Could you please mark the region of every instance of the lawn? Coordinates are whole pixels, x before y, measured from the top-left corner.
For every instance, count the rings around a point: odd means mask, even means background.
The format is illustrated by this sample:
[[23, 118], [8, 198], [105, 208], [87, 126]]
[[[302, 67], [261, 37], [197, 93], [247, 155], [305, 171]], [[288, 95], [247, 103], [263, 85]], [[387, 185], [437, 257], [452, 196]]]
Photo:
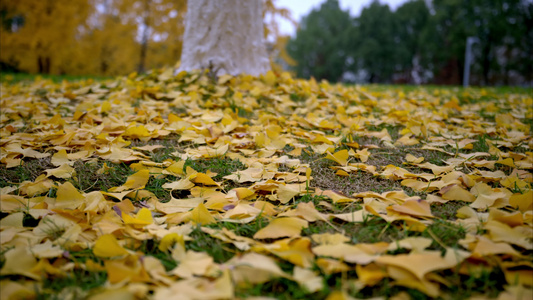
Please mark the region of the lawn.
[[159, 70], [146, 74], [109, 79], [12, 76], [2, 76], [0, 108], [0, 237], [0, 286], [3, 299], [171, 299], [241, 299], [259, 296], [280, 299], [531, 299], [533, 295], [533, 152], [533, 101], [531, 89], [343, 85], [290, 78], [289, 74], [214, 78], [208, 74], [188, 73], [173, 75], [171, 70]]

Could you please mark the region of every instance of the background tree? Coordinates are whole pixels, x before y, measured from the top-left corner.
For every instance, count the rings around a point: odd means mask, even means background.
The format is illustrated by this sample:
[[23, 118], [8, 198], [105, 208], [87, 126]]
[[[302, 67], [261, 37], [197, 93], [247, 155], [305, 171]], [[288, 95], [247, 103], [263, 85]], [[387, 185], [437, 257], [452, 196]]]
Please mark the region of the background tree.
[[[351, 78], [361, 82], [461, 84], [463, 75], [466, 40], [469, 36], [477, 37], [478, 41], [474, 46], [474, 62], [471, 69], [471, 83], [480, 85], [509, 84], [532, 84], [533, 70], [533, 2], [518, 0], [497, 0], [493, 1], [475, 0], [412, 0], [404, 3], [395, 11], [376, 0], [363, 9], [360, 16], [351, 18], [340, 10], [336, 1], [327, 1], [318, 10], [314, 10], [302, 19], [298, 32], [287, 44], [287, 51], [298, 64], [293, 68], [299, 76], [323, 78], [333, 81], [350, 79], [350, 76], [338, 76], [344, 74], [358, 75]], [[343, 28], [335, 32], [330, 28]], [[337, 27], [329, 24], [343, 24]], [[343, 65], [341, 57], [345, 59]]]
[[420, 83], [423, 79], [425, 71], [421, 63], [422, 50], [421, 39], [421, 33], [428, 24], [430, 13], [425, 1], [421, 0], [407, 2], [394, 11], [395, 19], [395, 27], [394, 25], [395, 38], [398, 42], [395, 50], [397, 53], [397, 73], [403, 82], [413, 82]]
[[298, 76], [306, 78], [313, 76], [319, 79], [326, 79], [330, 81], [338, 81], [349, 68], [353, 61], [349, 47], [350, 34], [352, 33], [349, 29], [353, 27], [351, 18], [348, 12], [341, 10], [337, 0], [328, 0], [317, 9], [312, 10], [309, 15], [303, 18], [300, 24], [295, 38], [290, 40], [287, 45], [288, 53], [294, 58], [297, 63], [295, 70]]
[[531, 78], [531, 70], [525, 70], [519, 66], [531, 62], [531, 44], [528, 33], [531, 37], [531, 26], [527, 26], [532, 14], [527, 11], [533, 4], [526, 1], [514, 0], [485, 1], [479, 0], [466, 1], [450, 0], [435, 0], [430, 4], [433, 12], [428, 23], [422, 34], [422, 44], [424, 48], [423, 64], [429, 65], [434, 74], [434, 82], [438, 83], [459, 84], [462, 80], [462, 74], [464, 66], [464, 55], [467, 37], [472, 36], [479, 39], [474, 48], [474, 63], [472, 67], [472, 81], [476, 84], [498, 84], [509, 83], [511, 73], [519, 74], [525, 78]]
[[228, 0], [213, 1], [207, 0], [189, 0], [184, 37], [184, 45], [181, 57], [181, 64], [178, 70], [190, 71], [197, 69], [209, 69], [216, 74], [230, 74], [235, 75], [243, 73], [257, 75], [265, 73], [270, 69], [268, 56], [264, 40], [264, 33], [262, 17], [262, 0], [252, 0], [248, 1]]
[[[509, 74], [511, 70], [515, 70], [529, 82], [530, 86], [533, 86], [533, 55], [530, 54], [533, 53], [533, 2], [522, 2], [521, 5], [520, 16], [516, 20], [516, 24], [519, 24], [519, 30], [513, 31], [512, 35], [516, 40], [520, 50], [518, 54], [512, 56], [512, 57], [509, 61], [510, 68], [505, 71]], [[510, 52], [514, 52], [514, 48], [507, 51]]]
[[[259, 28], [253, 37], [263, 37], [263, 42], [254, 43], [259, 47], [265, 43], [272, 69], [278, 72], [290, 66], [301, 77], [313, 77], [335, 81], [456, 84], [462, 83], [466, 37], [473, 36], [480, 40], [473, 47], [474, 58], [471, 70], [471, 83], [477, 85], [512, 84], [533, 85], [533, 2], [521, 0], [413, 0], [405, 2], [395, 11], [375, 0], [357, 17], [351, 17], [347, 11], [342, 11], [337, 1], [328, 0], [303, 19], [295, 38], [282, 37], [278, 29], [280, 18], [290, 19], [290, 11], [276, 6], [275, 0], [256, 0], [252, 3], [263, 3], [263, 8], [252, 21], [246, 21], [244, 27], [254, 23]], [[15, 1], [0, 1], [0, 70], [36, 73], [70, 74], [117, 75], [175, 65], [181, 56], [184, 33], [185, 0], [19, 0]], [[224, 62], [244, 61], [249, 53], [260, 53], [264, 58], [264, 51], [239, 51], [235, 59], [224, 59]], [[243, 10], [241, 2], [224, 6], [225, 10], [237, 12]], [[206, 24], [212, 23], [215, 18], [211, 18], [200, 24], [200, 28]], [[246, 46], [246, 50], [257, 46]]]
[[391, 82], [392, 78], [398, 59], [398, 55], [395, 51], [396, 46], [401, 42], [395, 36], [394, 30], [396, 23], [394, 16], [388, 5], [383, 5], [376, 0], [363, 9], [357, 23], [359, 32], [358, 47], [355, 52], [358, 61], [358, 66], [364, 69], [368, 74], [368, 80], [370, 83], [381, 82]]
[[45, 0], [23, 0], [19, 1], [2, 1], [0, 8], [2, 19], [2, 26], [0, 30], [0, 41], [1, 47], [0, 60], [16, 69], [20, 69], [42, 73], [67, 73], [66, 65], [70, 64], [78, 38], [75, 34], [78, 28], [82, 28], [86, 26], [87, 19], [94, 9], [87, 0], [73, 0], [71, 5], [64, 5], [63, 1]]
[[272, 70], [277, 73], [280, 73], [296, 65], [296, 63], [286, 51], [286, 45], [290, 38], [290, 36], [282, 34], [280, 30], [280, 21], [283, 20], [287, 21], [296, 27], [298, 23], [293, 19], [289, 10], [285, 8], [276, 6], [275, 0], [263, 0], [263, 10], [262, 17], [264, 24], [264, 35], [267, 45], [267, 49], [270, 59], [270, 65]]
[[[527, 30], [531, 31], [531, 27], [528, 29], [524, 26], [527, 22], [525, 12], [527, 12], [526, 1], [514, 0], [484, 1], [476, 0], [466, 3], [469, 4], [466, 8], [470, 17], [470, 28], [474, 29], [472, 34], [479, 38], [478, 64], [481, 70], [481, 82], [486, 85], [504, 81], [504, 83], [509, 82], [509, 72], [513, 65], [516, 61], [513, 56], [513, 49], [516, 49], [516, 54], [528, 49], [522, 49], [520, 33], [527, 37]], [[527, 63], [527, 59], [521, 61], [521, 63]], [[533, 5], [530, 1], [529, 6]]]
[[139, 51], [139, 46], [136, 39], [137, 35], [137, 25], [131, 11], [131, 3], [127, 1], [113, 0], [95, 0], [92, 6], [100, 8], [95, 13], [91, 15], [91, 24], [87, 30], [81, 33], [84, 37], [79, 45], [79, 57], [90, 57], [90, 61], [82, 60], [79, 62], [80, 66], [74, 73], [81, 74], [90, 74], [113, 75], [121, 74], [134, 71], [138, 63]]
[[180, 57], [183, 32], [183, 18], [185, 10], [185, 0], [76, 0], [70, 1], [38, 0], [0, 1], [0, 65], [4, 70], [8, 65], [10, 69], [34, 73], [114, 75], [124, 74], [137, 70], [146, 70], [174, 64]]

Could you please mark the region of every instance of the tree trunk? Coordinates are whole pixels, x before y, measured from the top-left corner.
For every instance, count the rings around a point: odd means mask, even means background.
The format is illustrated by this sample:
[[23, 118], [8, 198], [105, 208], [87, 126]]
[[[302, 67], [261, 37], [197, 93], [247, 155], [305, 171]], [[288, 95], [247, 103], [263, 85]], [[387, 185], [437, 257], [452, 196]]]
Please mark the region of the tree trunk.
[[145, 71], [146, 55], [148, 46], [149, 38], [149, 30], [151, 25], [150, 14], [150, 4], [149, 0], [145, 0], [144, 3], [144, 8], [143, 15], [144, 13], [143, 22], [143, 27], [141, 45], [140, 53], [140, 57], [138, 69], [138, 73], [142, 73]]
[[38, 56], [38, 73], [41, 74], [50, 74], [50, 57]]
[[210, 69], [215, 75], [227, 74], [236, 75], [244, 73], [256, 76], [267, 72], [270, 68], [269, 60], [263, 36], [264, 32], [262, 17], [262, 0], [248, 0], [244, 1], [234, 0], [188, 0], [188, 4], [181, 62], [178, 71], [189, 71], [197, 69]]
[[491, 40], [490, 35], [488, 39], [488, 40], [484, 46], [482, 52], [482, 69], [484, 85], [488, 85], [490, 84], [489, 79], [489, 75], [491, 64], [491, 59], [490, 54], [492, 46], [491, 44]]

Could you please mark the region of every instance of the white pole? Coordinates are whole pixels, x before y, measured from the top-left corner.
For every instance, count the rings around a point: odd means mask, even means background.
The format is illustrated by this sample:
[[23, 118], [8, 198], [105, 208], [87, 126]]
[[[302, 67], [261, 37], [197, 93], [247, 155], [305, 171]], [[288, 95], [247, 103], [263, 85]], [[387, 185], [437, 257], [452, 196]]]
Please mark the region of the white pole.
[[470, 70], [470, 66], [472, 62], [472, 45], [477, 42], [478, 42], [478, 38], [476, 37], [468, 37], [466, 42], [465, 57], [464, 67], [463, 82], [463, 87], [467, 87], [469, 84]]

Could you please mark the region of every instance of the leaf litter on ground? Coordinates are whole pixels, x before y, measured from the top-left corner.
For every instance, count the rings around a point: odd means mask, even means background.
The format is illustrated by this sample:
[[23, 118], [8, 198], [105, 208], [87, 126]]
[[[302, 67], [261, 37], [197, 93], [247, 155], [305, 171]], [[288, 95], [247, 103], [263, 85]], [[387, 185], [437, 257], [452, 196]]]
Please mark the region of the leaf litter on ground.
[[464, 298], [531, 299], [533, 284], [533, 165], [532, 140], [533, 99], [530, 92], [502, 93], [492, 89], [424, 88], [409, 89], [350, 86], [290, 78], [289, 74], [213, 78], [202, 73], [181, 73], [170, 77], [170, 70], [155, 70], [145, 75], [133, 74], [113, 80], [54, 83], [46, 80], [2, 85], [0, 138], [1, 156], [0, 281], [3, 299], [62, 297], [100, 299], [112, 297], [166, 299], [179, 295], [180, 299], [224, 299], [269, 296], [288, 298], [314, 297], [331, 299], [382, 298]]

